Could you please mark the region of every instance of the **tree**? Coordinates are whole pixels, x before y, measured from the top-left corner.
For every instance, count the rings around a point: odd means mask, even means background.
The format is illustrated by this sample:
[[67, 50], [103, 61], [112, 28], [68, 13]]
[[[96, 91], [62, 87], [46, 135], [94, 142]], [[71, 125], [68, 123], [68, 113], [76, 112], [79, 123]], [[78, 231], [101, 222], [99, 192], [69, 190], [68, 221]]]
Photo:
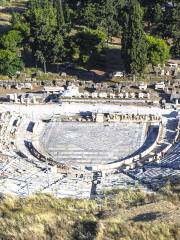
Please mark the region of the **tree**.
[[139, 3], [137, 0], [128, 0], [128, 2], [125, 8], [124, 24], [123, 28], [122, 45], [122, 52], [124, 59], [124, 61], [126, 72], [135, 75], [138, 73], [142, 73], [144, 71], [147, 61], [147, 50], [146, 39], [145, 34], [143, 28], [143, 12]]
[[12, 16], [11, 21], [11, 25], [13, 29], [19, 31], [21, 34], [23, 44], [24, 43], [26, 43], [29, 37], [30, 33], [30, 29], [29, 25], [25, 20], [25, 19], [22, 14], [18, 13], [13, 13]]
[[153, 22], [157, 24], [160, 22], [161, 22], [162, 14], [162, 8], [160, 4], [158, 3], [156, 4], [155, 5], [153, 11]]
[[170, 46], [162, 39], [156, 37], [150, 36], [146, 36], [148, 48], [147, 51], [148, 59], [148, 63], [152, 64], [153, 67], [159, 64], [161, 64], [161, 65], [165, 64], [170, 57]]
[[107, 38], [105, 33], [103, 31], [99, 30], [85, 29], [86, 30], [77, 33], [75, 37], [76, 48], [78, 49], [79, 53], [79, 59], [80, 59], [82, 63], [87, 64], [91, 57], [96, 55], [101, 52], [101, 51], [103, 48]]
[[62, 24], [63, 26], [65, 22], [64, 18], [64, 15], [62, 3], [62, 0], [57, 0], [55, 1], [55, 5], [57, 12], [57, 20], [59, 28], [61, 28]]
[[23, 66], [23, 64], [20, 58], [17, 54], [16, 52], [13, 52], [9, 50], [0, 49], [0, 73], [6, 75], [14, 75], [17, 71], [22, 70]]
[[98, 4], [94, 3], [88, 3], [84, 9], [84, 11], [82, 13], [82, 18], [80, 18], [84, 20], [83, 24], [90, 28], [96, 28], [98, 23]]
[[178, 2], [176, 6], [173, 10], [173, 15], [171, 24], [172, 26], [172, 30], [173, 46], [172, 51], [175, 57], [180, 58], [180, 13], [179, 15], [180, 11], [180, 3]]
[[144, 6], [145, 14], [144, 13], [145, 20], [151, 23], [156, 23], [156, 25], [159, 21], [160, 22], [162, 15], [162, 3], [159, 2], [161, 1], [152, 0], [148, 1], [142, 1], [142, 5]]
[[6, 75], [14, 75], [17, 71], [22, 69], [23, 68], [23, 64], [22, 60], [20, 56], [21, 53], [20, 46], [22, 39], [21, 33], [18, 31], [14, 30], [10, 30], [3, 35], [2, 36], [0, 40], [0, 73]]
[[101, 26], [104, 27], [105, 30], [107, 34], [108, 38], [108, 40], [114, 36], [118, 35], [120, 31], [120, 26], [118, 22], [118, 14], [117, 10], [119, 5], [119, 2], [115, 0], [104, 0], [104, 3], [102, 7], [102, 17], [103, 15], [101, 22]]
[[[57, 22], [57, 11], [49, 1], [45, 1], [43, 6], [39, 5], [35, 8], [33, 4], [26, 13], [26, 21], [28, 22], [30, 29], [29, 44], [33, 54], [37, 62], [41, 63], [44, 67], [44, 71], [46, 72], [46, 64], [49, 63], [53, 62], [53, 63], [58, 60], [62, 60], [65, 54], [63, 34], [64, 29], [61, 29], [59, 24]], [[35, 0], [33, 2], [34, 5]]]
[[[119, 25], [119, 20], [121, 13], [120, 11], [126, 0], [84, 0], [76, 1], [68, 0], [63, 4], [69, 7], [69, 13], [71, 13], [72, 20], [71, 22], [75, 25], [80, 25], [85, 26], [89, 28], [95, 29], [100, 28], [100, 27], [105, 29], [104, 30], [109, 37], [115, 36], [119, 35], [121, 28], [120, 23]], [[68, 12], [67, 10], [64, 12]]]
[[12, 31], [9, 31], [1, 37], [0, 42], [0, 44], [1, 48], [10, 50], [11, 51], [18, 51], [18, 48], [22, 40], [22, 37], [20, 32], [15, 30], [10, 30]]

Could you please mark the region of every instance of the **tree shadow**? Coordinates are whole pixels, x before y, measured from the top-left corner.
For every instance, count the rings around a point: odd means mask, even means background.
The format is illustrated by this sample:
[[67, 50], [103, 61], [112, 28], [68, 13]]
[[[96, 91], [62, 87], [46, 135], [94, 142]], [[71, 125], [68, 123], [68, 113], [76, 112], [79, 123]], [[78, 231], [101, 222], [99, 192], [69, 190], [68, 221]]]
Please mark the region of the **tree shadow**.
[[153, 221], [160, 217], [162, 214], [163, 213], [157, 212], [150, 212], [146, 213], [140, 214], [131, 219], [132, 220], [136, 222], [140, 222], [141, 221], [146, 222]]
[[121, 50], [120, 48], [109, 48], [105, 50], [104, 57], [104, 70], [107, 72], [120, 71], [124, 71], [124, 66]]
[[6, 23], [8, 22], [4, 20], [3, 22], [0, 18], [1, 23], [0, 26], [0, 34], [3, 34], [12, 29], [12, 27]]
[[58, 64], [58, 71], [57, 68], [57, 64], [47, 64], [47, 71], [53, 72], [55, 73], [59, 73], [66, 72], [66, 74], [73, 77], [84, 81], [88, 81], [99, 82], [105, 80], [105, 75], [100, 75], [95, 72], [91, 70], [88, 70], [84, 68], [80, 68], [76, 67], [76, 65], [72, 63], [61, 63], [63, 64]]
[[81, 222], [77, 222], [74, 226], [74, 232], [72, 236], [72, 240], [92, 240], [96, 238], [97, 230], [97, 222], [93, 221], [83, 221]]
[[1, 12], [6, 14], [19, 13], [23, 13], [25, 10], [26, 5], [22, 6], [7, 6], [1, 9]]

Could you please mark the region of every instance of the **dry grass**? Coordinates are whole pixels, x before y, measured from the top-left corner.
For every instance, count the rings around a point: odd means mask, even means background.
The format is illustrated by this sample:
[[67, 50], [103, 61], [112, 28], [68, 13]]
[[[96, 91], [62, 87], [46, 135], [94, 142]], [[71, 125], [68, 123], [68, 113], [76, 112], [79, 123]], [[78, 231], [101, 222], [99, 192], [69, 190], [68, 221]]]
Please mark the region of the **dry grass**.
[[39, 194], [26, 198], [20, 198], [8, 196], [1, 200], [0, 205], [0, 239], [7, 240], [16, 240], [20, 239], [27, 240], [33, 239], [37, 240], [58, 239], [76, 239], [89, 240], [93, 239], [102, 240], [120, 239], [125, 240], [151, 240], [158, 239], [163, 240], [180, 239], [180, 205], [177, 199], [179, 196], [175, 193], [171, 193], [171, 198], [169, 197], [170, 192], [162, 194], [146, 194], [138, 190], [132, 191], [128, 190], [124, 191], [120, 190], [115, 196], [101, 200], [83, 200], [61, 199], [57, 199], [52, 196]]

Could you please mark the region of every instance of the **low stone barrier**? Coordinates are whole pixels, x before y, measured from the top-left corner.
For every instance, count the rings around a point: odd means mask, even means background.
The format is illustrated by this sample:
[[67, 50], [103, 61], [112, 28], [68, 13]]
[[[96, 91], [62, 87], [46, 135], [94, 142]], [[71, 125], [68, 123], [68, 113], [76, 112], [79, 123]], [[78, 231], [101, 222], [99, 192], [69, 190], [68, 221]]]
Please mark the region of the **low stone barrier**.
[[175, 139], [175, 143], [176, 142], [179, 136], [179, 129], [176, 134], [174, 141]]
[[167, 152], [173, 145], [174, 144], [170, 144], [160, 152], [160, 154], [161, 156], [166, 153], [167, 153]]

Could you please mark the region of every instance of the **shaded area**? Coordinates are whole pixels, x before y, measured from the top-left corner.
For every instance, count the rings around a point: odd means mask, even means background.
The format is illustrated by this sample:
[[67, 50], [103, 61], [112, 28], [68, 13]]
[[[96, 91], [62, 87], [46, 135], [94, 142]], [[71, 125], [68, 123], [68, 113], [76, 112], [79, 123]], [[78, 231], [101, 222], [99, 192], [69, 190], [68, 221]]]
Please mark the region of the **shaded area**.
[[[84, 69], [85, 68], [79, 68], [74, 65], [75, 64], [69, 63], [65, 63], [63, 64], [58, 64], [60, 65], [54, 64], [54, 65], [52, 64], [48, 65], [47, 68], [48, 71], [52, 71], [58, 73], [66, 72], [66, 74], [75, 78], [80, 79], [84, 81], [92, 81], [97, 82], [105, 80], [105, 75], [103, 74], [100, 75], [93, 71]], [[57, 69], [58, 66], [58, 71]]]
[[121, 160], [124, 160], [128, 158], [136, 156], [136, 155], [140, 154], [148, 149], [155, 141], [157, 137], [159, 130], [159, 126], [153, 126], [149, 127], [146, 139], [143, 145], [136, 151], [132, 154]]
[[157, 212], [150, 212], [146, 213], [140, 214], [136, 216], [133, 218], [131, 219], [136, 222], [142, 221], [145, 222], [153, 221], [160, 217], [162, 214], [163, 213]]
[[109, 48], [104, 51], [103, 68], [106, 72], [120, 71], [124, 71], [124, 66], [122, 57], [121, 52], [120, 45], [117, 49], [117, 47], [115, 48]]
[[178, 122], [176, 118], [178, 115], [179, 114], [175, 111], [171, 112], [169, 115], [165, 115], [163, 116], [167, 117], [166, 129], [167, 129], [165, 138], [167, 142], [172, 142], [176, 134], [176, 131], [175, 133], [178, 123]]
[[30, 132], [33, 132], [33, 128], [35, 124], [34, 122], [30, 121], [28, 126], [26, 130]]
[[74, 225], [74, 229], [75, 229], [73, 234], [72, 236], [72, 240], [94, 240], [96, 238], [97, 230], [97, 222], [93, 221], [81, 221], [83, 222], [78, 222]]

